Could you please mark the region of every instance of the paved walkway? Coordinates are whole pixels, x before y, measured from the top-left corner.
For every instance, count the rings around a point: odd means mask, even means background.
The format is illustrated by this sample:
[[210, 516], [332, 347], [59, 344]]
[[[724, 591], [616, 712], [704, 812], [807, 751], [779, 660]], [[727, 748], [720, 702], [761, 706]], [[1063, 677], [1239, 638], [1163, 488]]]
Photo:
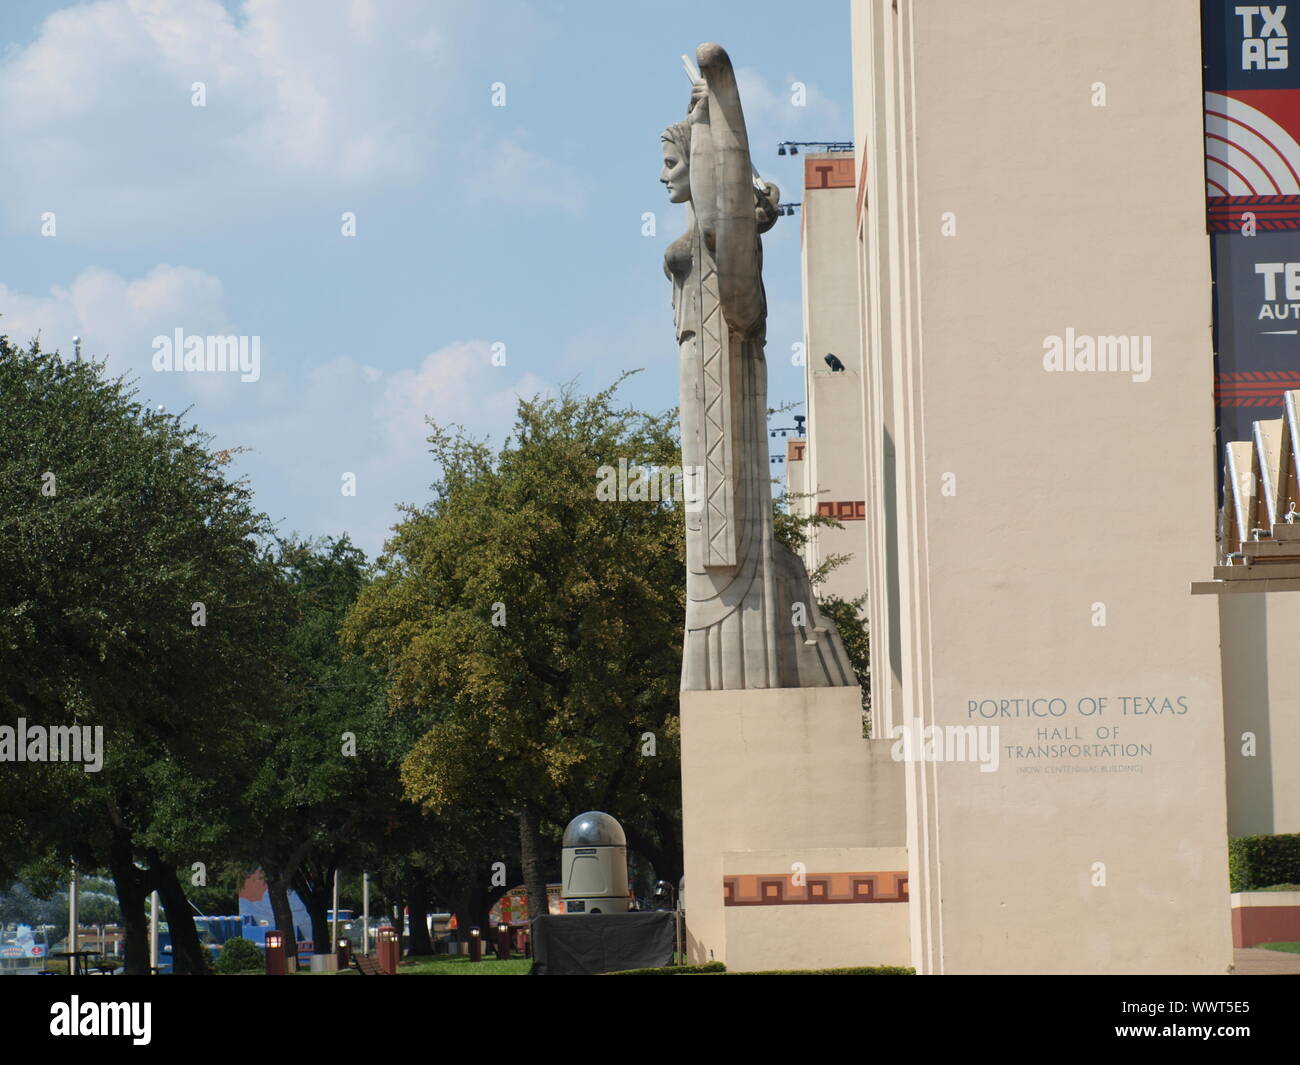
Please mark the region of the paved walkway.
[[1234, 950], [1234, 975], [1263, 975], [1300, 974], [1300, 954], [1256, 948], [1239, 948]]

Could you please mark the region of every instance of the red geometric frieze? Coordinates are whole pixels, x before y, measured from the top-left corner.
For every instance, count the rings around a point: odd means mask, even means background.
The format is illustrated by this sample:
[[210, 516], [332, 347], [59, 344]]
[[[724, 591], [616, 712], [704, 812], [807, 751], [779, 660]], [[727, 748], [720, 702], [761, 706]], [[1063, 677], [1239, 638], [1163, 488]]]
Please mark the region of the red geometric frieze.
[[848, 521], [865, 520], [865, 500], [855, 501], [820, 501], [817, 505], [817, 516], [831, 517], [839, 521]]
[[795, 874], [757, 874], [724, 876], [723, 881], [724, 906], [741, 906], [873, 903], [895, 903], [908, 901], [908, 875], [906, 871], [806, 873], [798, 884]]

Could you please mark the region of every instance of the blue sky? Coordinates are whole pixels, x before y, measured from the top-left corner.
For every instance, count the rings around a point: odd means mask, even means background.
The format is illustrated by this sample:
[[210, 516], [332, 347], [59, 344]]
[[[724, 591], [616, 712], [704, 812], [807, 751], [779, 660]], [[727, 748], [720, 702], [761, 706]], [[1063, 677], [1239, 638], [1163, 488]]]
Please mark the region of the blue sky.
[[[799, 200], [800, 161], [776, 156], [777, 141], [851, 138], [849, 15], [847, 0], [792, 5], [765, 2], [436, 2], [408, 0], [104, 0], [80, 4], [7, 0], [0, 8], [0, 330], [22, 342], [39, 329], [45, 347], [69, 350], [73, 334], [115, 371], [137, 376], [142, 394], [172, 409], [192, 406], [192, 417], [222, 447], [247, 446], [237, 466], [284, 533], [348, 534], [371, 555], [378, 552], [400, 502], [424, 503], [436, 472], [425, 450], [426, 415], [501, 441], [512, 423], [515, 395], [549, 390], [568, 380], [594, 392], [628, 368], [642, 368], [623, 394], [648, 410], [677, 405], [676, 351], [662, 249], [684, 228], [683, 208], [668, 204], [659, 183], [659, 131], [684, 116], [689, 90], [679, 57], [707, 39], [724, 44], [738, 70], [756, 165], [791, 200]], [[790, 365], [790, 346], [801, 338], [798, 216], [783, 219], [765, 239], [771, 405], [803, 397], [802, 370]], [[153, 337], [187, 333], [260, 336], [261, 378], [154, 372]], [[343, 212], [356, 213], [356, 237], [341, 236]], [[342, 474], [356, 474], [356, 497], [340, 493]], [[193, 107], [191, 85], [205, 84], [206, 107]], [[793, 82], [807, 85], [806, 106], [792, 103]], [[41, 235], [43, 213], [53, 211], [56, 236]], [[505, 85], [505, 107], [492, 107], [492, 84]], [[656, 213], [656, 235], [641, 235], [646, 211]], [[492, 345], [505, 344], [505, 366], [492, 366]]]

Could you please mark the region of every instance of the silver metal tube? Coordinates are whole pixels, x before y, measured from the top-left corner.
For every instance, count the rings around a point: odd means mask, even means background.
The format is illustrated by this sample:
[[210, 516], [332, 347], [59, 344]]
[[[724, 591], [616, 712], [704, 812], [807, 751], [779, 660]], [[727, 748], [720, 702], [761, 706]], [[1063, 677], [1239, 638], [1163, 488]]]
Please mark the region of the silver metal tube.
[[79, 959], [73, 955], [79, 948], [78, 936], [79, 918], [79, 879], [75, 859], [72, 863], [72, 868], [68, 895], [69, 917], [68, 951], [70, 955], [68, 959], [69, 965], [69, 975], [77, 975], [80, 969]]
[[333, 918], [331, 930], [331, 941], [329, 953], [333, 953], [337, 950], [339, 917], [339, 872], [336, 868], [333, 879]]
[[151, 975], [158, 968], [159, 958], [159, 894], [155, 891], [151, 893], [150, 902], [149, 960]]
[[363, 920], [362, 924], [363, 938], [363, 953], [370, 954], [369, 935], [370, 911], [369, 878], [369, 872], [363, 872]]

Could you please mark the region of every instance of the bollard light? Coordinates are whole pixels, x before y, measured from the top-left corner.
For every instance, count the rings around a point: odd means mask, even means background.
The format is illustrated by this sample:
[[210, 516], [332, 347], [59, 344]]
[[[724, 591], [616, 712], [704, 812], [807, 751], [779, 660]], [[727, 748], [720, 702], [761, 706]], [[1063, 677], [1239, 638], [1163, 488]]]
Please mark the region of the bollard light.
[[389, 926], [379, 928], [377, 945], [380, 967], [385, 973], [395, 975], [399, 964], [401, 947], [400, 937], [395, 927]]
[[267, 931], [265, 938], [266, 950], [266, 975], [286, 975], [286, 968], [284, 936], [279, 930]]
[[351, 964], [350, 949], [350, 940], [345, 937], [340, 937], [336, 943], [336, 953], [338, 961], [337, 963], [340, 970], [345, 969]]
[[511, 952], [511, 928], [506, 922], [500, 922], [496, 930], [496, 955], [498, 960], [508, 960]]
[[471, 962], [480, 962], [482, 959], [482, 949], [483, 945], [480, 929], [476, 926], [470, 929], [469, 934], [469, 950]]

